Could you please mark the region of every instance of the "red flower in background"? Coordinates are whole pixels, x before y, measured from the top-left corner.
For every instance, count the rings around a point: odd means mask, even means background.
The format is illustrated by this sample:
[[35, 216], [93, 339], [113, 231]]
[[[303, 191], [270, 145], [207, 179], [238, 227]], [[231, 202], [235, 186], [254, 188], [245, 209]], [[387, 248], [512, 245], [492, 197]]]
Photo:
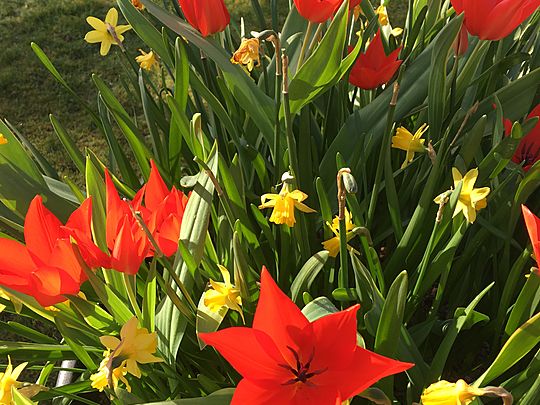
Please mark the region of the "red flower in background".
[[140, 213], [141, 217], [161, 251], [167, 256], [175, 254], [177, 250], [181, 224], [188, 197], [174, 187], [169, 191], [153, 161], [151, 161], [151, 172], [148, 182], [137, 193], [132, 201], [122, 200], [119, 195], [107, 171], [105, 174], [107, 195], [107, 215], [106, 230], [107, 244], [110, 256], [109, 262], [103, 262], [100, 266], [111, 268], [129, 274], [136, 274], [142, 262], [145, 258], [154, 254], [153, 247], [148, 237], [133, 214], [132, 209]]
[[382, 378], [408, 369], [414, 365], [390, 359], [359, 347], [356, 340], [358, 305], [324, 317], [310, 323], [300, 310], [277, 286], [267, 270], [263, 267], [261, 277], [261, 292], [252, 328], [242, 327], [232, 327], [213, 333], [200, 334], [201, 339], [218, 350], [243, 377], [235, 391], [231, 405], [302, 404], [335, 405], [355, 396]]
[[537, 267], [540, 268], [540, 219], [536, 216], [524, 205], [522, 205], [522, 210], [525, 222], [530, 239], [532, 244], [535, 257], [537, 263]]
[[[383, 84], [387, 83], [394, 75], [403, 61], [397, 59], [401, 48], [396, 49], [387, 56], [383, 47], [380, 28], [374, 38], [369, 45], [365, 53], [361, 54], [356, 61], [351, 70], [349, 77], [349, 82], [358, 87], [364, 89], [373, 89], [378, 87]], [[353, 49], [350, 46], [349, 52]]]
[[490, 40], [499, 40], [507, 36], [513, 31], [540, 6], [540, 0], [450, 0], [457, 14], [465, 13], [465, 18], [464, 22], [470, 34], [477, 36], [481, 39]]
[[[91, 240], [90, 221], [91, 203], [90, 199], [85, 200], [78, 209], [74, 211], [64, 227], [57, 217], [44, 206], [41, 196], [36, 196], [31, 202], [25, 219], [24, 232], [26, 246], [16, 240], [0, 238], [0, 284], [6, 287], [33, 297], [43, 306], [49, 306], [65, 301], [64, 295], [78, 294], [81, 284], [87, 279], [78, 257], [77, 247], [71, 241], [71, 236], [77, 235], [82, 238]], [[99, 250], [88, 245], [85, 253], [82, 248], [80, 253], [92, 262], [90, 251]]]
[[178, 0], [180, 6], [189, 24], [199, 31], [203, 37], [217, 33], [222, 31], [226, 28], [230, 21], [230, 16], [223, 0]]
[[321, 23], [326, 21], [331, 18], [344, 1], [342, 0], [294, 0], [294, 2], [298, 11], [301, 16], [313, 23]]
[[176, 253], [178, 246], [178, 242], [183, 215], [188, 201], [188, 197], [173, 186], [171, 190], [168, 189], [153, 161], [151, 161], [151, 173], [148, 182], [137, 194], [134, 200], [141, 201], [144, 197], [144, 208], [142, 208], [143, 218], [153, 236], [161, 250], [166, 256], [170, 256]]
[[[535, 126], [526, 136], [522, 138], [512, 158], [512, 161], [517, 164], [523, 164], [524, 171], [528, 171], [532, 166], [535, 163], [540, 159], [540, 121], [538, 121]], [[504, 122], [505, 133], [508, 137], [511, 133], [512, 125], [512, 121], [505, 119]], [[529, 119], [540, 116], [540, 103], [531, 112], [526, 118]]]

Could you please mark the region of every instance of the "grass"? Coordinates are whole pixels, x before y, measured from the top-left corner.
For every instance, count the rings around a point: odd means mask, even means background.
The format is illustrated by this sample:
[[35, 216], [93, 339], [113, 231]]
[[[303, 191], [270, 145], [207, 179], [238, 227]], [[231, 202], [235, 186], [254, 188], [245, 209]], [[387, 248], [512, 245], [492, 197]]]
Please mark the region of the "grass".
[[[67, 81], [90, 105], [95, 105], [96, 91], [91, 79], [91, 74], [96, 72], [111, 86], [122, 102], [129, 106], [129, 101], [120, 83], [122, 69], [118, 53], [113, 52], [106, 58], [99, 56], [97, 45], [87, 44], [83, 39], [89, 28], [84, 19], [88, 14], [102, 18], [114, 2], [110, 0], [37, 0], [9, 0], [0, 6], [0, 37], [3, 43], [3, 50], [0, 54], [0, 118], [5, 118], [33, 143], [62, 175], [76, 176], [74, 167], [54, 134], [48, 117], [52, 112], [72, 135], [81, 149], [88, 147], [105, 159], [106, 146], [102, 137], [97, 135], [95, 127], [87, 114], [61, 87], [41, 64], [30, 48], [30, 42], [36, 42], [44, 50]], [[247, 29], [257, 26], [251, 7], [251, 0], [225, 0], [233, 15], [232, 19], [237, 23], [241, 16], [245, 16]], [[403, 0], [395, 1], [391, 3], [400, 21], [407, 2]], [[126, 46], [133, 49], [141, 46], [136, 36], [127, 34]], [[270, 15], [268, 8], [269, 0], [260, 0], [266, 16]], [[279, 0], [278, 5], [282, 10], [287, 11], [288, 0]]]

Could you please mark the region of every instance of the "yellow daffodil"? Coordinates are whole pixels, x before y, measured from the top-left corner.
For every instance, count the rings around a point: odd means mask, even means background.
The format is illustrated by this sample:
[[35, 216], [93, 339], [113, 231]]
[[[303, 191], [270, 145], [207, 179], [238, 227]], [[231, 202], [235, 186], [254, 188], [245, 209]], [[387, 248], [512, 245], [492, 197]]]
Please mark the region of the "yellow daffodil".
[[224, 282], [217, 282], [210, 279], [211, 288], [204, 293], [204, 305], [209, 308], [212, 312], [219, 313], [223, 307], [239, 312], [243, 319], [243, 313], [241, 308], [242, 302], [239, 289], [231, 283], [230, 274], [228, 270], [224, 266], [218, 265], [222, 275]]
[[149, 333], [147, 329], [138, 327], [138, 319], [133, 316], [122, 328], [120, 334], [120, 339], [114, 336], [103, 336], [99, 339], [103, 345], [112, 351], [113, 363], [120, 364], [125, 360], [127, 372], [138, 378], [142, 376], [137, 363], [144, 364], [164, 361], [162, 359], [153, 355], [157, 349], [157, 333]]
[[156, 67], [160, 64], [159, 63], [156, 56], [153, 51], [151, 51], [147, 53], [145, 52], [141, 49], [139, 49], [140, 55], [135, 58], [137, 62], [140, 66], [143, 69], [148, 71], [152, 70], [152, 68]]
[[478, 396], [482, 396], [487, 394], [491, 396], [500, 396], [503, 400], [504, 404], [508, 404], [512, 403], [511, 396], [507, 391], [500, 387], [491, 387], [479, 388], [468, 385], [465, 381], [460, 379], [455, 384], [444, 380], [432, 384], [423, 391], [421, 398], [422, 405], [466, 405], [472, 402]]
[[7, 144], [8, 142], [8, 141], [2, 133], [0, 133], [0, 145]]
[[103, 57], [108, 54], [112, 44], [121, 46], [124, 39], [123, 33], [131, 29], [131, 25], [117, 25], [118, 21], [118, 12], [115, 8], [111, 8], [108, 12], [104, 21], [92, 16], [87, 17], [86, 21], [94, 30], [87, 33], [84, 40], [89, 43], [101, 43], [100, 53]]
[[403, 169], [414, 160], [414, 153], [425, 152], [424, 141], [426, 140], [421, 138], [428, 128], [427, 124], [423, 124], [415, 133], [414, 135], [405, 128], [401, 127], [397, 128], [396, 135], [392, 137], [392, 143], [391, 147], [394, 148], [406, 151], [406, 157], [401, 167]]
[[260, 64], [260, 60], [259, 47], [260, 49], [259, 39], [253, 38], [248, 39], [244, 38], [241, 43], [240, 47], [234, 53], [230, 61], [235, 64], [239, 64], [246, 68], [250, 73], [254, 67], [258, 67]]
[[112, 364], [116, 362], [112, 359], [110, 350], [104, 351], [104, 357], [99, 366], [97, 373], [90, 376], [91, 384], [92, 388], [97, 389], [101, 392], [107, 387], [115, 389], [118, 387], [119, 381], [124, 383], [128, 392], [131, 392], [131, 388], [125, 376], [127, 373], [126, 360], [121, 361], [116, 367]]
[[[461, 182], [463, 183], [457, 204], [453, 216], [457, 216], [461, 211], [469, 223], [474, 223], [476, 216], [476, 212], [486, 207], [487, 203], [486, 197], [490, 194], [490, 187], [474, 188], [475, 183], [478, 176], [478, 169], [476, 168], [469, 171], [463, 176], [457, 168], [453, 168], [452, 172], [455, 188]], [[434, 201], [438, 204], [443, 203], [443, 199], [448, 196], [448, 192], [445, 192], [436, 197]]]
[[279, 194], [265, 194], [261, 196], [261, 204], [258, 209], [273, 208], [270, 221], [279, 224], [285, 224], [290, 227], [293, 227], [296, 221], [295, 218], [295, 208], [306, 213], [312, 213], [316, 211], [302, 203], [308, 196], [299, 190], [290, 191], [291, 185], [293, 178], [287, 171], [282, 177], [283, 185]]
[[375, 15], [376, 13], [378, 15], [378, 19], [381, 26], [385, 26], [389, 24], [389, 19], [386, 7], [383, 5], [379, 5], [375, 11]]
[[25, 367], [28, 363], [27, 362], [19, 364], [14, 370], [12, 366], [10, 357], [8, 355], [8, 365], [4, 373], [0, 373], [0, 404], [5, 405], [12, 405], [12, 387], [18, 388], [23, 384], [17, 381], [17, 380]]
[[144, 10], [145, 7], [144, 6], [140, 0], [131, 0], [132, 5], [137, 9], [141, 11]]
[[[338, 255], [340, 247], [339, 221], [340, 219], [336, 216], [333, 220], [331, 224], [328, 221], [327, 224], [333, 232], [335, 236], [328, 240], [322, 243], [324, 249], [328, 251], [331, 257], [335, 257]], [[347, 209], [345, 212], [345, 219], [347, 235], [347, 242], [353, 236], [348, 233], [355, 228], [355, 225], [353, 224], [351, 216]]]

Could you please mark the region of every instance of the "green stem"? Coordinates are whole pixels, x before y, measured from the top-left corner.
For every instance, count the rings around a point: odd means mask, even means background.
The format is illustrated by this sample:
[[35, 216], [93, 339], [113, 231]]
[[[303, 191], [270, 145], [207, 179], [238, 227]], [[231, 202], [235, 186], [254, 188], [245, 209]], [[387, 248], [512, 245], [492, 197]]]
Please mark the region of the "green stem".
[[384, 172], [385, 158], [388, 148], [390, 147], [391, 141], [392, 130], [394, 122], [394, 117], [399, 89], [399, 85], [397, 81], [394, 84], [393, 95], [389, 105], [387, 117], [387, 122], [385, 134], [383, 139], [381, 145], [373, 189], [371, 195], [366, 224], [367, 229], [371, 229], [377, 204], [378, 196], [380, 190], [383, 173]]
[[310, 21], [308, 24], [304, 38], [300, 52], [299, 58], [298, 60], [297, 71], [299, 70], [303, 63], [303, 61], [309, 40], [310, 36], [311, 38], [311, 33], [313, 29], [314, 24]]
[[134, 285], [132, 284], [136, 283], [136, 276], [132, 276], [125, 273], [123, 273], [123, 278], [131, 305], [138, 319], [142, 322], [143, 316], [142, 318], [142, 313], [138, 305]]
[[348, 265], [347, 242], [347, 237], [346, 222], [345, 218], [339, 220], [339, 230], [340, 252], [340, 271], [338, 277], [338, 286], [341, 288], [348, 288]]

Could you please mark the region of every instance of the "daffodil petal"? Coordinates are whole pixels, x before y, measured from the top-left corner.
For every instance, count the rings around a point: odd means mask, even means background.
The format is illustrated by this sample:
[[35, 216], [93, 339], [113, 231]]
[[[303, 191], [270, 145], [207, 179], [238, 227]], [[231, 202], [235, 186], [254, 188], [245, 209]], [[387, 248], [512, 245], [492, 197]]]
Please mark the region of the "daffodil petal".
[[115, 28], [118, 22], [118, 11], [114, 8], [110, 8], [105, 18], [105, 22], [109, 24]]
[[85, 36], [85, 41], [89, 43], [96, 43], [101, 42], [107, 39], [107, 34], [97, 30], [95, 30], [88, 32]]
[[90, 16], [86, 18], [87, 23], [93, 28], [98, 31], [104, 32], [108, 31], [107, 30], [105, 23], [96, 17]]

